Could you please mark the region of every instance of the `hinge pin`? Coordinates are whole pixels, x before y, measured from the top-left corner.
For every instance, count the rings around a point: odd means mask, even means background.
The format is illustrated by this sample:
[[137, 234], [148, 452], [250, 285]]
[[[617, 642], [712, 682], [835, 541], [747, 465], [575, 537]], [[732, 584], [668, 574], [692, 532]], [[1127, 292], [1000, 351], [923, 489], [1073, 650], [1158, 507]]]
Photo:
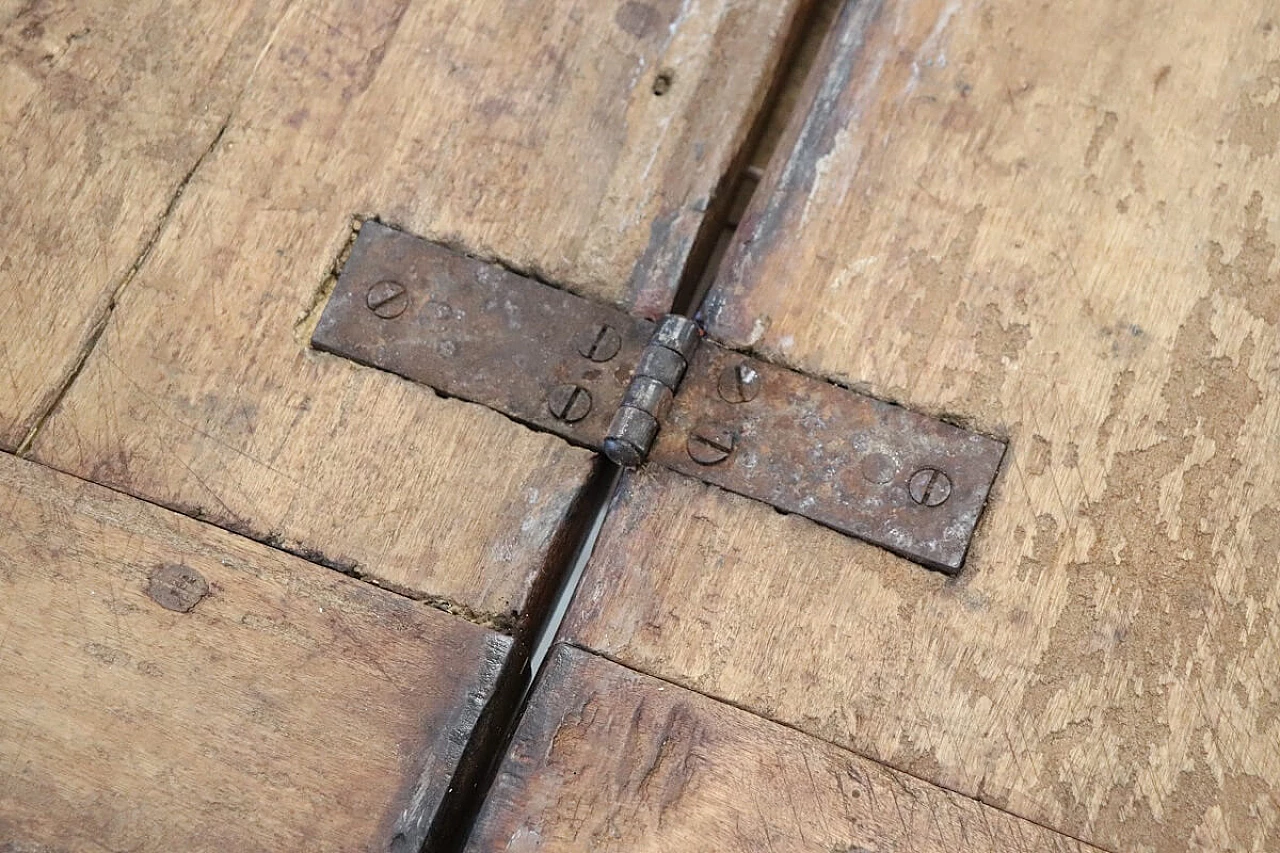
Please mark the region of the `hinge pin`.
[[644, 461], [658, 432], [659, 421], [679, 386], [698, 343], [699, 333], [697, 325], [688, 318], [677, 315], [667, 315], [659, 323], [642, 353], [621, 405], [613, 418], [603, 445], [604, 452], [614, 463], [627, 467], [635, 467]]

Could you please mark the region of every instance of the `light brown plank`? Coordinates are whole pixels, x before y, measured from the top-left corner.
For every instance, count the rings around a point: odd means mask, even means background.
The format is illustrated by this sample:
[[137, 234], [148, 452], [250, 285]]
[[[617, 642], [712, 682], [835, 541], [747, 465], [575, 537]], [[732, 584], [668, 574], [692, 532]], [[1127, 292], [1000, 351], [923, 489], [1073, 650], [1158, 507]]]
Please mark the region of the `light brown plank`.
[[0, 449], [16, 449], [52, 404], [109, 312], [110, 300], [154, 235], [175, 192], [220, 131], [286, 3], [282, 2], [128, 2], [6, 2], [0, 6], [0, 234]]
[[[345, 3], [304, 0], [290, 9], [225, 135], [187, 187], [150, 259], [126, 291], [76, 385], [33, 445], [35, 458], [343, 566], [505, 628], [528, 609], [588, 470], [588, 455], [476, 407], [439, 399], [428, 390], [309, 350], [305, 344], [331, 268], [351, 235], [352, 215], [378, 216], [415, 233], [483, 255], [591, 295], [647, 310], [669, 299], [688, 245], [768, 82], [798, 2], [751, 6], [720, 0], [613, 5], [584, 2], [371, 2], [355, 15]], [[664, 95], [653, 94], [654, 76], [666, 68], [673, 77]], [[653, 287], [632, 274], [655, 275]]]
[[905, 853], [951, 853], [956, 850], [1009, 851], [1086, 851], [1092, 848], [856, 756], [815, 739], [570, 647], [555, 648], [507, 755], [467, 848], [478, 853], [707, 850], [812, 853], [889, 850]]
[[[436, 610], [153, 506], [0, 454], [0, 752], [0, 849], [22, 851], [415, 850], [450, 780], [463, 744], [506, 659], [511, 640]], [[185, 597], [160, 583], [168, 572], [199, 578]]]
[[1273, 850], [1280, 846], [1280, 578], [1280, 488], [1274, 450], [1280, 443], [1280, 298], [1275, 253], [1280, 22], [1267, 6], [1244, 2], [1084, 2], [1035, 6], [1000, 0], [980, 3], [894, 2], [849, 7], [821, 100], [792, 155], [773, 166], [710, 300], [710, 332], [740, 347], [1011, 439], [1010, 454], [962, 576], [954, 583], [795, 519], [658, 473], [636, 477], [610, 525], [571, 637], [611, 656], [751, 708], [859, 752], [1107, 848], [1130, 851]]

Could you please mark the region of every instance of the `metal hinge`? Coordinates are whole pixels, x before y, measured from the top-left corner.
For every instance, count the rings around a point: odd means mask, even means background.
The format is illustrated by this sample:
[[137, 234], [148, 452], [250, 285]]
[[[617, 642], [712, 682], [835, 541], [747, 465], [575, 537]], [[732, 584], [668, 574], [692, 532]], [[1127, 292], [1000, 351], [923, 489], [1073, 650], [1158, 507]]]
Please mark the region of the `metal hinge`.
[[704, 337], [692, 319], [671, 315], [655, 324], [371, 221], [363, 226], [312, 338], [313, 346], [421, 382], [445, 394], [487, 406], [521, 422], [604, 453], [622, 465], [659, 464], [881, 546], [924, 565], [952, 574], [959, 570], [1005, 449], [1003, 442], [728, 349]]

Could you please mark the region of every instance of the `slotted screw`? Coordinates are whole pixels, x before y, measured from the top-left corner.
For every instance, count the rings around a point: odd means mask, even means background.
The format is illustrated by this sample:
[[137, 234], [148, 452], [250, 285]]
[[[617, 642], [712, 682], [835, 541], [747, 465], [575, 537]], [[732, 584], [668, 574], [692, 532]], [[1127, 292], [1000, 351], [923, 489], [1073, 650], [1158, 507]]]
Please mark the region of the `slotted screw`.
[[621, 337], [618, 330], [607, 324], [601, 324], [595, 328], [581, 334], [577, 340], [577, 351], [584, 357], [596, 362], [607, 362], [617, 355], [621, 346]]
[[915, 472], [911, 477], [908, 484], [909, 493], [913, 501], [918, 504], [931, 507], [941, 505], [949, 498], [952, 490], [952, 484], [950, 479], [945, 473], [933, 468], [926, 467]]
[[574, 423], [583, 419], [590, 413], [592, 402], [590, 392], [580, 386], [569, 384], [563, 384], [553, 388], [548, 396], [548, 409], [553, 416], [567, 423]]
[[735, 403], [751, 402], [757, 396], [760, 390], [762, 379], [758, 371], [746, 362], [740, 363], [726, 367], [719, 376], [718, 387], [719, 394], [726, 402]]
[[691, 459], [700, 465], [711, 466], [723, 462], [733, 451], [736, 441], [732, 432], [714, 425], [704, 424], [694, 429], [690, 434], [686, 443], [688, 453]]
[[405, 295], [405, 288], [398, 282], [390, 280], [384, 280], [373, 285], [367, 293], [366, 300], [367, 307], [380, 318], [387, 319], [393, 319], [403, 313], [407, 306], [408, 299]]

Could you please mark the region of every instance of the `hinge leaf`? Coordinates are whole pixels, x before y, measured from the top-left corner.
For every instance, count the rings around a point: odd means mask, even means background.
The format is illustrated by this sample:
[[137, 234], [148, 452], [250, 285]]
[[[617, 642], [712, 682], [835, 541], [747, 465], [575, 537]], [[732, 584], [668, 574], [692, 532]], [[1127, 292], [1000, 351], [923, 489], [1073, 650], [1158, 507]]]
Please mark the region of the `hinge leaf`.
[[702, 337], [693, 321], [672, 314], [655, 324], [376, 223], [365, 222], [312, 338], [314, 347], [427, 384], [442, 393], [483, 405], [634, 467], [646, 460], [800, 515], [950, 574], [959, 571], [1005, 450], [1003, 442], [725, 348]]

